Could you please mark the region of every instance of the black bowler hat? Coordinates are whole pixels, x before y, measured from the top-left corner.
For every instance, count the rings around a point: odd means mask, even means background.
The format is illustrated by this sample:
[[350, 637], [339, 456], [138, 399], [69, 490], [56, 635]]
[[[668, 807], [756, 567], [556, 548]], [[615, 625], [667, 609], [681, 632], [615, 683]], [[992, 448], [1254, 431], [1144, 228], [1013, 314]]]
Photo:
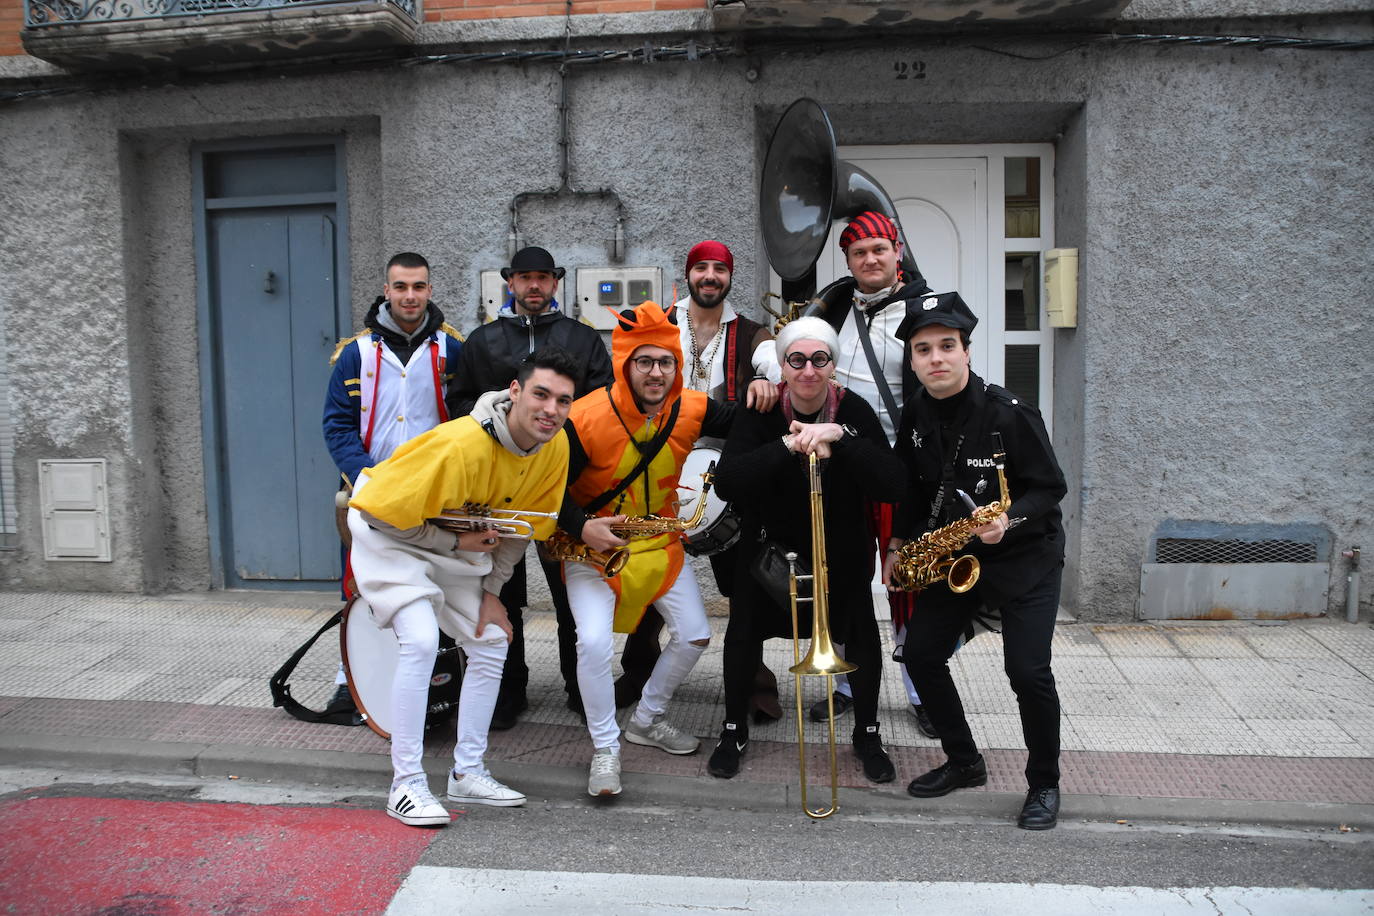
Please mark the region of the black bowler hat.
[[531, 246], [522, 249], [515, 254], [508, 268], [502, 268], [500, 272], [503, 279], [509, 280], [512, 274], [529, 271], [546, 271], [552, 273], [557, 280], [562, 280], [566, 273], [565, 268], [555, 266], [554, 257], [543, 247]]
[[922, 327], [929, 325], [939, 325], [972, 333], [979, 320], [956, 291], [939, 294], [932, 294], [906, 300], [906, 314], [894, 335], [897, 339], [908, 340]]

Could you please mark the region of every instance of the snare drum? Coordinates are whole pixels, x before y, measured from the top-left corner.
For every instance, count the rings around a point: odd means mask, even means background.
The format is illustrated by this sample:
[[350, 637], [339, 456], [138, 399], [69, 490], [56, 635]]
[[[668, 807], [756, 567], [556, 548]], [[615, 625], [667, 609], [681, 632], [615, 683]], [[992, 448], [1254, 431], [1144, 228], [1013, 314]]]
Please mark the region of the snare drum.
[[[714, 488], [707, 495], [706, 512], [700, 525], [685, 532], [684, 549], [691, 556], [710, 556], [727, 550], [737, 542], [741, 534], [740, 518], [717, 494]], [[721, 455], [720, 450], [709, 446], [699, 446], [690, 453], [684, 464], [679, 477], [678, 500], [678, 518], [687, 519], [693, 515], [700, 497], [702, 477], [713, 462], [718, 462]]]
[[[399, 643], [392, 628], [378, 626], [368, 603], [360, 597], [354, 597], [345, 608], [340, 628], [341, 653], [347, 684], [355, 704], [365, 723], [382, 738], [391, 739], [391, 693], [399, 652]], [[426, 730], [451, 719], [456, 711], [462, 675], [462, 657], [453, 640], [441, 633], [439, 653], [431, 677], [425, 724]]]

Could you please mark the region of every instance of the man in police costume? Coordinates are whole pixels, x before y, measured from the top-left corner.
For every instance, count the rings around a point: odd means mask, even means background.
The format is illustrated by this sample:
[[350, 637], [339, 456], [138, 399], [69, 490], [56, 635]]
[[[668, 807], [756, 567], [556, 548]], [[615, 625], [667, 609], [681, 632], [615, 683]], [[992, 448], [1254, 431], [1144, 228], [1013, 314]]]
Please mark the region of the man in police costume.
[[909, 343], [911, 367], [924, 388], [905, 403], [895, 447], [907, 468], [908, 496], [898, 508], [884, 563], [884, 580], [890, 583], [897, 550], [906, 541], [970, 515], [960, 490], [981, 506], [998, 500], [1000, 491], [994, 457], [1001, 442], [1011, 503], [1008, 511], [972, 532], [977, 537], [963, 550], [981, 562], [981, 577], [970, 591], [955, 595], [943, 581], [923, 589], [907, 629], [903, 660], [939, 735], [948, 762], [910, 782], [908, 793], [919, 798], [939, 797], [959, 788], [986, 784], [987, 768], [977, 749], [947, 663], [974, 616], [986, 609], [1000, 609], [1006, 670], [1019, 707], [1028, 756], [1025, 772], [1029, 789], [1017, 826], [1035, 831], [1055, 827], [1059, 806], [1059, 703], [1051, 666], [1051, 644], [1059, 598], [1065, 541], [1058, 504], [1068, 490], [1038, 410], [1001, 387], [987, 384], [970, 370], [969, 337], [978, 320], [956, 292], [912, 298], [896, 335]]

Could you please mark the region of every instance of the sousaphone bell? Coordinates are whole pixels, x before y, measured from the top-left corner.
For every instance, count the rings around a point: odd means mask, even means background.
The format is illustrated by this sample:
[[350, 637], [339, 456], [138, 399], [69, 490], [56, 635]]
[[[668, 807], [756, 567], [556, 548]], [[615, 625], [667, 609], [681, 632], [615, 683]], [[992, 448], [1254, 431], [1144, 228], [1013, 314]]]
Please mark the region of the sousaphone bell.
[[760, 223], [768, 262], [782, 280], [782, 298], [794, 307], [802, 304], [801, 314], [825, 314], [832, 306], [849, 304], [853, 280], [846, 277], [832, 283], [815, 296], [816, 264], [824, 248], [834, 219], [848, 219], [867, 210], [879, 211], [894, 221], [902, 244], [901, 269], [906, 282], [924, 282], [890, 197], [877, 180], [860, 167], [838, 158], [833, 127], [825, 110], [813, 99], [801, 98], [786, 110], [773, 132], [765, 157], [759, 201]]

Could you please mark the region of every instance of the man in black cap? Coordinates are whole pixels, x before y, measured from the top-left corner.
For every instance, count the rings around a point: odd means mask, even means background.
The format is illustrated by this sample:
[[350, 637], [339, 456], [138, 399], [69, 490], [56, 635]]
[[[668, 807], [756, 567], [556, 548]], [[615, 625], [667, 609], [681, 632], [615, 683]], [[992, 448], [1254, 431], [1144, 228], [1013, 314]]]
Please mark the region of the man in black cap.
[[909, 783], [908, 793], [919, 798], [939, 797], [959, 788], [985, 785], [988, 769], [974, 742], [947, 663], [975, 616], [1000, 608], [1006, 672], [1017, 698], [1028, 755], [1026, 774], [1029, 790], [1017, 826], [1035, 831], [1055, 827], [1059, 808], [1059, 703], [1051, 666], [1051, 642], [1057, 613], [1064, 553], [1064, 536], [1058, 504], [1068, 490], [1038, 410], [1001, 387], [987, 384], [970, 370], [969, 337], [978, 320], [956, 292], [912, 298], [895, 336], [908, 342], [911, 366], [924, 388], [905, 403], [895, 446], [908, 471], [908, 494], [897, 510], [882, 572], [890, 588], [899, 550], [906, 541], [970, 516], [969, 505], [995, 503], [1001, 496], [998, 466], [1004, 464], [1010, 507], [986, 524], [972, 528], [973, 541], [956, 553], [973, 555], [981, 563], [981, 575], [972, 589], [956, 595], [944, 580], [924, 587], [907, 629], [903, 660], [939, 736], [948, 761]]
[[[575, 380], [575, 399], [611, 383], [614, 374], [606, 347], [597, 331], [563, 312], [555, 294], [565, 271], [543, 247], [526, 247], [515, 254], [509, 267], [500, 270], [510, 295], [494, 320], [473, 330], [459, 355], [447, 401], [451, 417], [466, 416], [484, 392], [508, 388], [526, 355], [546, 346], [557, 346], [573, 356], [580, 370]], [[527, 705], [528, 668], [524, 656], [522, 611], [527, 602], [525, 565], [522, 561], [500, 594], [514, 630], [491, 728], [497, 730], [510, 729]], [[558, 564], [543, 564], [558, 620], [560, 664], [571, 710], [581, 713], [582, 705], [576, 677], [575, 628]]]

